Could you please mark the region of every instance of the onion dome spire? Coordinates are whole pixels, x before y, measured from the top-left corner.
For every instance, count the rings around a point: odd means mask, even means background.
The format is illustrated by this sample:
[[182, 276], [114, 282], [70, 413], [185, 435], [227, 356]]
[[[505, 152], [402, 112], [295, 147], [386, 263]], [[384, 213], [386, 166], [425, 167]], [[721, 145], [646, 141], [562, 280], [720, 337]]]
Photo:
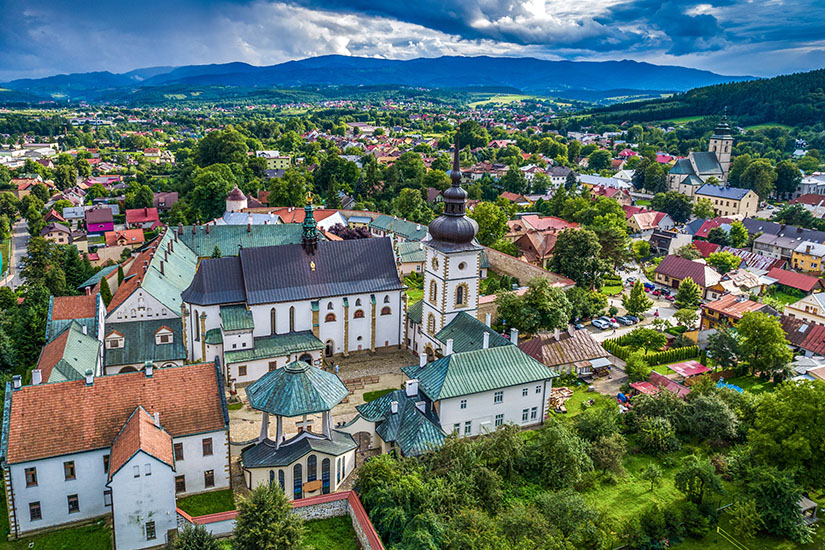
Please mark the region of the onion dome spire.
[[314, 217], [312, 202], [312, 194], [307, 192], [305, 210], [305, 217], [302, 226], [302, 245], [306, 253], [313, 254], [317, 248], [318, 244], [317, 223]]

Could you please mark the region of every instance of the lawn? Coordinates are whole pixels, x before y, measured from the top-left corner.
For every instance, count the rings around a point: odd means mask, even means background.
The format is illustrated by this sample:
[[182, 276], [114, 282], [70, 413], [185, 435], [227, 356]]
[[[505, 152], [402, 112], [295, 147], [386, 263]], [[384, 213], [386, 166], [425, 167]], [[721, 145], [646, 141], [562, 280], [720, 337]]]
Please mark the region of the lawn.
[[365, 402], [369, 402], [379, 398], [393, 391], [396, 388], [391, 388], [387, 389], [383, 389], [363, 393], [363, 398]]
[[177, 506], [188, 514], [193, 517], [233, 510], [235, 509], [234, 495], [231, 489], [206, 492], [179, 499], [177, 502]]
[[795, 303], [801, 299], [801, 296], [796, 296], [792, 294], [784, 292], [780, 290], [772, 290], [771, 292], [767, 293], [767, 295], [781, 302], [786, 305]]
[[0, 256], [2, 256], [2, 269], [0, 269], [0, 272], [5, 273], [9, 268], [9, 239], [5, 239], [0, 241]]
[[744, 390], [751, 393], [758, 394], [775, 391], [774, 390], [776, 386], [772, 381], [763, 381], [754, 376], [746, 375], [725, 380], [725, 382], [734, 385], [741, 387]]
[[[825, 529], [819, 528], [815, 533], [813, 543], [800, 545], [788, 540], [772, 536], [763, 535], [748, 541], [740, 539], [734, 535], [727, 514], [720, 516], [719, 526], [724, 533], [717, 533], [716, 527], [701, 540], [689, 539], [673, 547], [682, 550], [704, 550], [709, 548], [723, 550], [740, 550], [744, 547], [748, 550], [821, 550], [825, 544]], [[726, 540], [725, 534], [743, 546], [738, 547]]]
[[608, 296], [613, 296], [621, 293], [623, 288], [621, 285], [613, 285], [611, 286], [606, 286], [602, 287], [602, 293]]
[[408, 304], [412, 304], [423, 299], [423, 289], [409, 288], [405, 291], [408, 297]]
[[615, 402], [613, 399], [597, 392], [589, 392], [586, 385], [582, 385], [571, 388], [575, 391], [573, 395], [564, 405], [568, 412], [566, 414], [562, 413], [557, 413], [561, 416], [569, 417], [574, 417], [579, 414], [586, 408], [582, 406], [591, 399], [595, 400], [593, 406], [604, 406]]
[[634, 203], [635, 206], [651, 206], [651, 204], [652, 204], [650, 200], [636, 200]]
[[228, 410], [239, 410], [243, 408], [243, 404], [244, 403], [241, 402], [237, 403], [229, 403], [227, 406]]
[[307, 550], [357, 550], [359, 547], [351, 518], [347, 515], [318, 520], [306, 521], [305, 528], [304, 545]]

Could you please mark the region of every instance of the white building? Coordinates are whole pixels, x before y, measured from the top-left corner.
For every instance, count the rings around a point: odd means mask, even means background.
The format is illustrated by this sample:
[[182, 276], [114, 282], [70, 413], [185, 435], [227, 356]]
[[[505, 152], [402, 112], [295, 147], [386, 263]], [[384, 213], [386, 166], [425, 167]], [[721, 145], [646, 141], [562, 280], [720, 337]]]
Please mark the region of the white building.
[[[117, 455], [116, 441], [137, 408], [143, 406], [158, 422], [169, 435], [175, 471], [172, 490], [177, 497], [230, 487], [228, 414], [219, 368], [213, 363], [205, 363], [95, 378], [90, 372], [84, 380], [22, 386], [18, 377], [7, 386], [3, 428], [2, 462], [11, 535], [17, 537], [48, 528], [104, 516], [113, 513], [127, 517], [144, 512], [136, 508], [130, 491], [111, 492], [119, 486], [117, 479], [110, 484], [109, 473]], [[157, 546], [165, 543], [166, 531], [160, 521], [156, 525]], [[115, 518], [116, 540], [119, 518]]]

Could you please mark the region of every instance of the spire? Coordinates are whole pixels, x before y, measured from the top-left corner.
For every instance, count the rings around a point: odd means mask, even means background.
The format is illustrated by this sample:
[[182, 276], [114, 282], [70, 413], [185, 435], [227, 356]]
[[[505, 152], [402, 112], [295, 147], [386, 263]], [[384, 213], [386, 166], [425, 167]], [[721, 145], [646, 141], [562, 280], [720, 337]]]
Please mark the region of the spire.
[[726, 137], [730, 138], [731, 134], [731, 129], [728, 122], [728, 114], [727, 116], [728, 107], [725, 105], [721, 119], [719, 123], [714, 130], [714, 137]]
[[305, 218], [302, 225], [302, 246], [307, 254], [313, 254], [318, 247], [317, 222], [314, 218], [312, 203], [312, 194], [307, 192], [305, 210]]
[[453, 167], [451, 173], [451, 180], [453, 186], [459, 186], [461, 181], [461, 177], [459, 155], [459, 134], [458, 128], [455, 137], [454, 148], [454, 152]]

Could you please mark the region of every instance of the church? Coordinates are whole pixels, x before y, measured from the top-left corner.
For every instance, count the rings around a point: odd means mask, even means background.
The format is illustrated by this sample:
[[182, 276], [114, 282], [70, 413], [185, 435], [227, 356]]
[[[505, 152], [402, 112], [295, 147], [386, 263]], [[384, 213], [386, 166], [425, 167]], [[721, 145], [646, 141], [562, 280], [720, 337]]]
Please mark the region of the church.
[[237, 255], [202, 260], [189, 286], [182, 292], [184, 335], [189, 361], [220, 357], [228, 381], [241, 384], [252, 382], [267, 373], [294, 361], [320, 365], [324, 357], [398, 347], [402, 344], [403, 286], [398, 273], [391, 239], [381, 238], [328, 241], [319, 238], [312, 207], [308, 202], [305, 209], [301, 243], [241, 248]]
[[724, 184], [727, 180], [731, 162], [733, 139], [729, 125], [725, 114], [710, 139], [708, 152], [690, 152], [687, 158], [679, 159], [671, 169], [667, 177], [668, 190], [677, 191], [693, 199], [696, 191], [709, 179], [713, 176], [720, 183]]

